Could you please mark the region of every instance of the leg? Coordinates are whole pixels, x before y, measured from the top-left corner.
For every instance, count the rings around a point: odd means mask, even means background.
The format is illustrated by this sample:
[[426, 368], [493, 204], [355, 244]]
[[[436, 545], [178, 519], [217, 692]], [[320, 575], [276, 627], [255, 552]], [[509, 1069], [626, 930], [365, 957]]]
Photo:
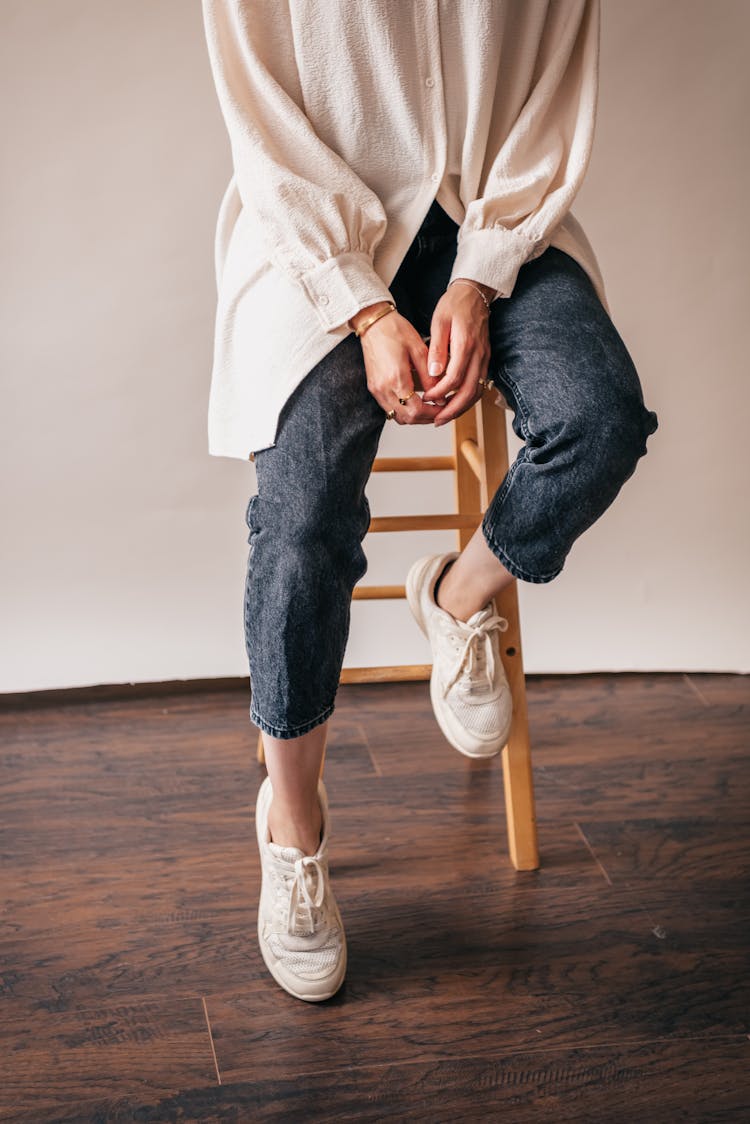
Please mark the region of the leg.
[[603, 514], [646, 452], [646, 439], [658, 426], [657, 415], [645, 407], [639, 378], [629, 353], [582, 267], [565, 253], [552, 246], [520, 270], [512, 297], [492, 303], [490, 321], [492, 356], [491, 374], [514, 411], [514, 431], [526, 441], [486, 510], [482, 528], [488, 547], [509, 574], [532, 583], [548, 582], [558, 575], [575, 540]]
[[[491, 598], [499, 597], [500, 610], [511, 623], [517, 618], [514, 577], [538, 582], [550, 580], [559, 573], [573, 541], [606, 509], [645, 452], [646, 437], [658, 427], [656, 415], [644, 407], [640, 384], [633, 363], [584, 270], [570, 256], [554, 248], [521, 269], [512, 298], [492, 304], [490, 323], [493, 364], [490, 371], [514, 410], [514, 429], [527, 443], [509, 472], [502, 465], [503, 482], [490, 499], [482, 526], [449, 568], [438, 555], [431, 565], [416, 563], [412, 575], [413, 603], [422, 598], [416, 614], [432, 638], [434, 660], [442, 653], [441, 631], [473, 638], [441, 617], [441, 610], [460, 624], [470, 623]], [[515, 707], [508, 744], [502, 753], [513, 863], [523, 870], [537, 865], [535, 843], [523, 826], [534, 821], [525, 708], [522, 715]], [[437, 715], [450, 708], [450, 693], [439, 692], [432, 701]], [[518, 643], [509, 676], [522, 681]], [[464, 752], [463, 731], [454, 729], [453, 744]], [[456, 705], [452, 714], [458, 725], [466, 725]]]
[[251, 682], [250, 717], [263, 733], [268, 774], [257, 797], [256, 824], [263, 876], [258, 918], [259, 943], [267, 967], [278, 983], [294, 996], [311, 1001], [329, 998], [342, 983], [346, 966], [346, 946], [340, 914], [328, 882], [328, 829], [326, 792], [319, 778], [328, 722], [334, 706], [349, 628], [352, 589], [367, 567], [361, 544], [369, 524], [369, 506], [364, 494], [385, 416], [367, 389], [361, 348], [355, 336], [348, 336], [311, 371], [284, 407], [274, 447], [255, 454], [259, 493], [248, 503], [249, 553], [244, 605], [245, 635]]
[[448, 565], [435, 587], [435, 600], [438, 605], [460, 621], [466, 621], [475, 613], [498, 595], [514, 580], [513, 576], [499, 561], [488, 547], [483, 530], [479, 526], [457, 559]]
[[333, 711], [349, 628], [351, 591], [367, 567], [361, 543], [369, 524], [369, 507], [364, 493], [384, 421], [384, 414], [368, 391], [359, 341], [351, 335], [334, 348], [301, 383], [283, 410], [275, 447], [256, 453], [258, 494], [251, 498], [246, 515], [250, 546], [245, 593], [245, 635], [251, 682], [251, 720], [267, 735], [266, 748], [275, 740], [291, 742], [325, 723]]
[[299, 737], [285, 740], [263, 733], [266, 766], [273, 790], [273, 799], [269, 810], [268, 819], [271, 840], [285, 847], [299, 848], [305, 855], [314, 855], [319, 847], [322, 822], [321, 808], [317, 796], [317, 786], [327, 737], [328, 721]]
[[657, 416], [645, 408], [640, 383], [630, 355], [581, 266], [563, 252], [551, 247], [545, 254], [522, 268], [512, 298], [492, 304], [490, 329], [493, 351], [493, 376], [515, 411], [514, 430], [527, 441], [490, 505], [483, 524], [439, 585], [441, 606], [464, 620], [507, 586], [514, 576], [533, 582], [549, 581], [558, 574], [575, 539], [607, 509], [646, 451], [646, 437], [657, 429]]

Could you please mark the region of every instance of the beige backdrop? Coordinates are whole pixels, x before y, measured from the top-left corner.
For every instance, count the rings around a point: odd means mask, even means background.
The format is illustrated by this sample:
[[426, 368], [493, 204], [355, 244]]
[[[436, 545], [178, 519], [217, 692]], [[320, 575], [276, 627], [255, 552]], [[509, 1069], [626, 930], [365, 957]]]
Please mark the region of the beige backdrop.
[[[2, 283], [2, 691], [247, 673], [241, 623], [246, 550], [245, 506], [254, 486], [251, 465], [207, 456], [206, 415], [215, 298], [212, 245], [218, 203], [229, 173], [229, 150], [209, 73], [198, 0], [3, 0], [0, 4], [3, 79]], [[600, 108], [595, 149], [586, 184], [574, 208], [599, 256], [616, 324], [631, 352], [660, 425], [648, 453], [612, 508], [575, 546], [562, 575], [548, 586], [521, 586], [526, 668], [531, 672], [644, 669], [748, 670], [748, 408], [747, 147], [749, 5], [742, 0], [604, 0]], [[427, 660], [428, 651], [402, 605], [355, 605], [348, 665]], [[443, 509], [451, 490], [433, 479], [372, 479], [370, 495], [374, 513]], [[398, 583], [415, 555], [452, 540], [439, 535], [370, 537], [370, 579]], [[382, 452], [444, 448], [446, 433], [389, 428]]]

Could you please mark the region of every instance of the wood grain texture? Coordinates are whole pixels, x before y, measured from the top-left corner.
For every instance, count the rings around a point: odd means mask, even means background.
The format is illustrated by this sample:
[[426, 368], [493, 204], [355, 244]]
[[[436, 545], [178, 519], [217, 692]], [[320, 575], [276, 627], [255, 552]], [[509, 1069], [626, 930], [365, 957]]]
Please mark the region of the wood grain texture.
[[158, 1003], [104, 1005], [88, 1011], [38, 1012], [34, 1020], [9, 1018], [0, 1023], [0, 1062], [2, 1097], [0, 1119], [40, 1120], [68, 1115], [72, 1106], [83, 1120], [103, 1102], [127, 1098], [132, 1104], [173, 1095], [186, 1086], [215, 1084], [216, 1076], [202, 1003], [198, 1000], [165, 1000]]
[[0, 1121], [406, 1120], [745, 1121], [750, 1111], [750, 965], [748, 679], [737, 676], [528, 676], [541, 868], [519, 873], [509, 863], [503, 820], [501, 762], [465, 760], [446, 743], [433, 720], [426, 683], [342, 686], [326, 753], [326, 777], [332, 808], [331, 870], [350, 945], [348, 979], [337, 998], [317, 1006], [291, 999], [269, 978], [256, 947], [255, 926], [259, 879], [252, 818], [260, 770], [245, 689], [7, 708], [0, 719]]

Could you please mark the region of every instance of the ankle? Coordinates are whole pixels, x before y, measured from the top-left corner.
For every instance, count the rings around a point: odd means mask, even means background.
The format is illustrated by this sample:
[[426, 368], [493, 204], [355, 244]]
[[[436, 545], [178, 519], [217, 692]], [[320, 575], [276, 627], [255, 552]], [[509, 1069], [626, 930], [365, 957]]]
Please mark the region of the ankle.
[[438, 577], [433, 590], [433, 598], [437, 606], [445, 611], [449, 611], [445, 607], [440, 600], [440, 594], [441, 586], [449, 571], [452, 567], [455, 560], [451, 560], [445, 566]]
[[454, 561], [450, 561], [446, 566], [438, 579], [434, 588], [433, 597], [436, 605], [460, 624], [464, 624], [475, 610], [467, 609], [466, 590], [452, 580], [454, 576], [448, 572], [453, 569]]
[[315, 855], [320, 847], [322, 827], [322, 811], [317, 797], [313, 807], [308, 810], [285, 807], [275, 799], [271, 803], [268, 814], [268, 824], [271, 841], [281, 846], [298, 848], [306, 855]]

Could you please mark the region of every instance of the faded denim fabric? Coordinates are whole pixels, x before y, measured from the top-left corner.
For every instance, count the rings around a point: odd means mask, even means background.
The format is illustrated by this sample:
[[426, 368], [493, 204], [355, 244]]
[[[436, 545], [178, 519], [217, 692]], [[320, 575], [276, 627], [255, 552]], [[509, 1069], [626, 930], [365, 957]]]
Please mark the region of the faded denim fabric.
[[[309, 372], [284, 406], [274, 447], [256, 452], [258, 494], [250, 498], [246, 513], [250, 547], [244, 597], [244, 625], [252, 693], [249, 717], [259, 728], [278, 738], [298, 737], [326, 720], [333, 711], [349, 630], [352, 589], [368, 568], [362, 545], [371, 518], [365, 491], [386, 415], [367, 389], [361, 343], [352, 332]], [[552, 246], [520, 269], [512, 295], [491, 303], [489, 325], [492, 356], [489, 372], [513, 411], [513, 429], [525, 443], [485, 512], [482, 527], [488, 546], [514, 576], [527, 582], [546, 583], [559, 574], [574, 542], [607, 509], [646, 451], [646, 438], [658, 428], [657, 415], [645, 407], [639, 377], [627, 349], [583, 268], [564, 251]], [[399, 310], [426, 338], [432, 313], [449, 279], [456, 251], [458, 227], [435, 200], [390, 287]]]

